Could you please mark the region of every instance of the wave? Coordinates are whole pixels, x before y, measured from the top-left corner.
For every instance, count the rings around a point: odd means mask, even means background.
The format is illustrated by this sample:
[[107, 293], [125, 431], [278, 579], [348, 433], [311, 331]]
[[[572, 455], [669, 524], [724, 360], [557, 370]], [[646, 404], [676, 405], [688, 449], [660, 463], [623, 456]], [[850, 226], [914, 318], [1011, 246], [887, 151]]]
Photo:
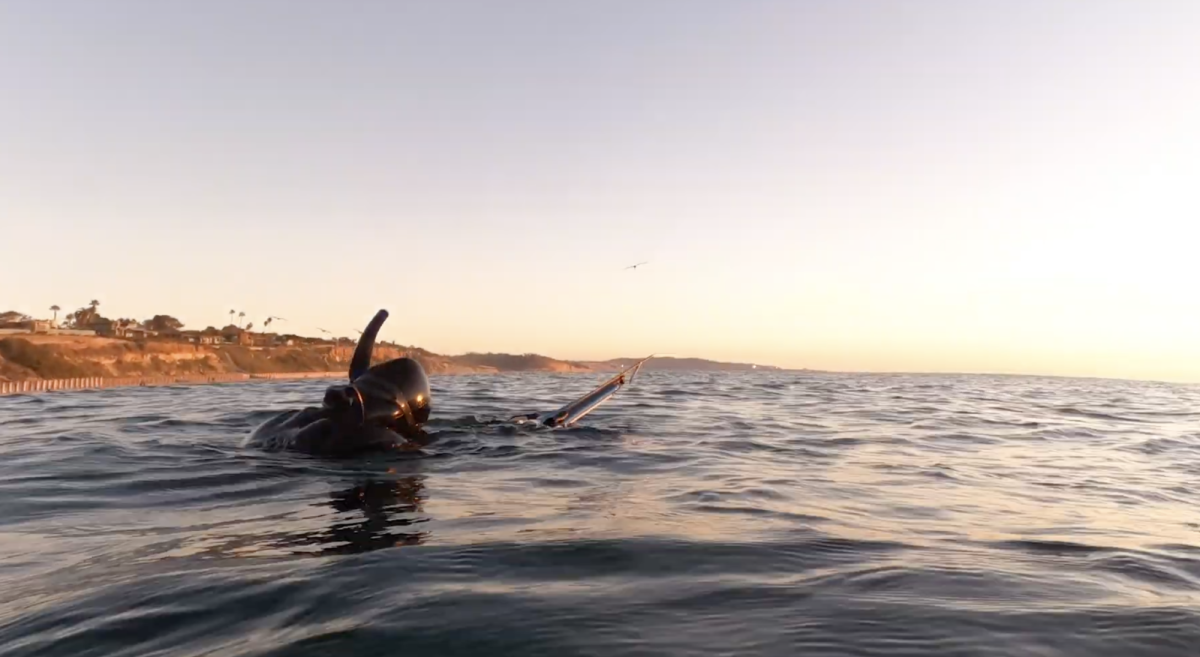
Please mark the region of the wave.
[[0, 655], [275, 654], [731, 654], [924, 655], [931, 654], [1192, 655], [1200, 641], [1200, 525], [1193, 510], [1200, 501], [1200, 433], [1194, 427], [1200, 388], [1011, 377], [873, 375], [652, 373], [568, 431], [509, 424], [508, 413], [553, 407], [576, 378], [545, 375], [438, 379], [432, 443], [420, 451], [333, 461], [242, 446], [250, 430], [282, 409], [319, 403], [325, 384], [307, 381], [0, 398]]

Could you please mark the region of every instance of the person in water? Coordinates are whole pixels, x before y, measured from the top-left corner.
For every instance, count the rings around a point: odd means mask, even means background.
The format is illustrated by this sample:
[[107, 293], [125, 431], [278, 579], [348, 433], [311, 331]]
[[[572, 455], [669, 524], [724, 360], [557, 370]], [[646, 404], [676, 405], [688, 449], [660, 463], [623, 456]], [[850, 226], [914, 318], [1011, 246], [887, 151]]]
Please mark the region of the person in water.
[[[432, 396], [428, 377], [419, 362], [411, 358], [403, 357], [370, 366], [376, 335], [388, 316], [387, 310], [380, 310], [365, 329], [356, 348], [349, 370], [349, 384], [331, 386], [326, 391], [321, 406], [283, 412], [256, 428], [248, 441], [252, 443], [279, 449], [291, 449], [317, 455], [346, 456], [372, 451], [419, 448], [432, 442], [424, 427], [431, 414]], [[512, 420], [520, 423], [531, 422], [550, 427], [570, 426], [611, 396], [633, 377], [647, 359], [643, 359], [582, 397], [551, 413], [515, 416]]]

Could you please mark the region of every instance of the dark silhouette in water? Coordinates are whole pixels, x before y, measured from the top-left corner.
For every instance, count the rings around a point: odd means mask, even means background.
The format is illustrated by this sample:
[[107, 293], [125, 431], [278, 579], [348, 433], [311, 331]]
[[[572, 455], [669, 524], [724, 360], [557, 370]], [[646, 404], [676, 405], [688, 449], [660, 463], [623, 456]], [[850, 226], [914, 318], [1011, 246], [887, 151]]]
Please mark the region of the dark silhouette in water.
[[359, 511], [363, 514], [360, 520], [350, 519], [332, 524], [327, 530], [301, 534], [282, 534], [275, 537], [272, 546], [293, 549], [318, 547], [316, 555], [343, 554], [355, 554], [400, 546], [418, 545], [428, 536], [427, 532], [416, 531], [414, 526], [424, 522], [426, 518], [412, 516], [422, 512], [424, 489], [421, 477], [410, 476], [397, 479], [376, 480], [367, 479], [348, 489], [331, 493], [328, 504], [340, 513]]
[[370, 367], [376, 335], [389, 314], [381, 309], [368, 325], [359, 341], [349, 369], [349, 384], [328, 387], [321, 406], [285, 412], [259, 426], [251, 436], [250, 443], [278, 449], [287, 448], [318, 455], [342, 456], [427, 444], [428, 438], [421, 426], [430, 418], [431, 394], [428, 378], [420, 364], [412, 358], [399, 358]]
[[352, 487], [331, 492], [328, 499], [312, 505], [330, 507], [337, 512], [328, 526], [313, 530], [241, 533], [225, 537], [202, 551], [210, 555], [240, 555], [267, 552], [284, 552], [294, 556], [320, 556], [358, 554], [396, 547], [419, 545], [429, 537], [429, 532], [420, 530], [420, 526], [428, 520], [422, 507], [425, 498], [424, 477], [416, 474], [395, 478], [366, 478], [355, 483]]
[[[284, 412], [259, 426], [250, 437], [249, 443], [276, 449], [292, 449], [321, 456], [348, 456], [373, 451], [420, 448], [433, 440], [422, 426], [429, 420], [432, 400], [429, 380], [420, 363], [412, 358], [400, 358], [370, 366], [376, 335], [389, 314], [380, 309], [362, 333], [349, 368], [349, 384], [332, 386], [327, 389], [321, 406]], [[551, 427], [570, 426], [608, 399], [633, 378], [647, 358], [626, 369], [583, 396], [551, 413], [515, 415], [513, 421]]]

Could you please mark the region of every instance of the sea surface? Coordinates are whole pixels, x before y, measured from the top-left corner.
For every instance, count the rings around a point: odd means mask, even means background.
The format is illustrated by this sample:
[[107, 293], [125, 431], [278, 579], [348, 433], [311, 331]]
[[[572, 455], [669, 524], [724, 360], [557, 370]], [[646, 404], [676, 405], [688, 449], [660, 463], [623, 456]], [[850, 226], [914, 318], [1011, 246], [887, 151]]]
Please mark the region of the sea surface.
[[646, 372], [575, 430], [538, 430], [493, 423], [516, 413], [551, 409], [596, 385], [597, 376], [539, 374], [434, 378], [434, 444], [422, 452], [337, 461], [242, 446], [251, 429], [278, 411], [319, 402], [326, 382], [310, 381], [121, 389], [0, 397], [0, 656], [536, 655], [1077, 656], [1200, 655], [1200, 388], [1167, 384], [1020, 377]]

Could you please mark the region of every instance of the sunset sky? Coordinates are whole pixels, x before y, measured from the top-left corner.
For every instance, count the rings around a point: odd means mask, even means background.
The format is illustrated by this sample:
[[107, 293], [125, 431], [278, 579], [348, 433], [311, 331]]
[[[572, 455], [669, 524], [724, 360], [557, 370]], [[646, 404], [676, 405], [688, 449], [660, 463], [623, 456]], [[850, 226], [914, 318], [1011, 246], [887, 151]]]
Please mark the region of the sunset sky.
[[46, 316], [51, 303], [73, 310], [95, 297], [110, 318], [172, 313], [193, 328], [226, 324], [232, 307], [259, 324], [268, 314], [287, 317], [279, 328], [314, 335], [317, 325], [350, 336], [381, 306], [392, 312], [383, 337], [441, 352], [532, 351], [565, 358], [606, 358], [655, 352], [826, 369], [1039, 373], [1200, 380], [1200, 1], [804, 2], [797, 0], [567, 2], [5, 1], [0, 8], [0, 307]]

